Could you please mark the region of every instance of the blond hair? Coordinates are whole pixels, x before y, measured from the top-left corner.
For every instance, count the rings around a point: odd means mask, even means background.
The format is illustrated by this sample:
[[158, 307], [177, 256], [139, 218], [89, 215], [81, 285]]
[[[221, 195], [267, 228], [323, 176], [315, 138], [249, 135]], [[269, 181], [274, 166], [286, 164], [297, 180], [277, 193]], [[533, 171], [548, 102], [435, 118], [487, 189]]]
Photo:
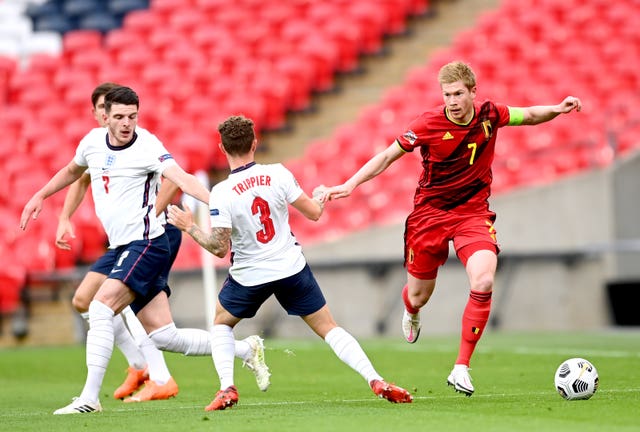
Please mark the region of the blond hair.
[[469, 65], [461, 61], [453, 61], [443, 66], [439, 71], [438, 78], [440, 85], [449, 84], [460, 81], [469, 89], [471, 89], [476, 86], [476, 79], [475, 74]]

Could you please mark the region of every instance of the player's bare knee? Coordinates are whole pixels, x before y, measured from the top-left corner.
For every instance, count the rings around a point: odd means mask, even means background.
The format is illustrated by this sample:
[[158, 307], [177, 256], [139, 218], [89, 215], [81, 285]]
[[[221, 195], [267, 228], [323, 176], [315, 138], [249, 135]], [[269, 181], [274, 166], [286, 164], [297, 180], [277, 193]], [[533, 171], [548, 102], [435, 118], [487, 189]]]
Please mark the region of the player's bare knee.
[[492, 291], [494, 283], [494, 279], [493, 275], [489, 273], [485, 273], [476, 278], [472, 282], [471, 289], [475, 291], [484, 292], [488, 292]]
[[71, 303], [75, 310], [80, 313], [83, 313], [88, 311], [89, 306], [91, 299], [81, 295], [77, 295], [77, 292], [73, 297]]

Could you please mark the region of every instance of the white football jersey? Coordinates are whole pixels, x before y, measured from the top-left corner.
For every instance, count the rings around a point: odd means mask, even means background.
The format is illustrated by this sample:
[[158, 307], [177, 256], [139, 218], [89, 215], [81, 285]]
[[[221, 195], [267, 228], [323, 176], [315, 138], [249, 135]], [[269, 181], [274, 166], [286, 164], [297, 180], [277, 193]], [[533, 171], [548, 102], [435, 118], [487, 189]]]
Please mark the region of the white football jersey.
[[94, 128], [79, 142], [74, 160], [79, 166], [87, 166], [90, 174], [95, 210], [107, 234], [111, 249], [134, 241], [154, 238], [164, 233], [164, 228], [156, 216], [155, 205], [161, 174], [168, 167], [176, 163], [159, 139], [145, 129], [137, 127], [132, 141], [125, 146], [117, 147], [109, 145], [107, 129], [103, 128]]
[[291, 172], [281, 164], [271, 164], [267, 165], [252, 163], [232, 171], [228, 178], [213, 187], [210, 197], [210, 218], [212, 227], [232, 228], [231, 243], [232, 263], [229, 271], [232, 277], [242, 285], [252, 286], [288, 277], [301, 271], [306, 263], [302, 250], [290, 228], [288, 205], [298, 199], [303, 192]]

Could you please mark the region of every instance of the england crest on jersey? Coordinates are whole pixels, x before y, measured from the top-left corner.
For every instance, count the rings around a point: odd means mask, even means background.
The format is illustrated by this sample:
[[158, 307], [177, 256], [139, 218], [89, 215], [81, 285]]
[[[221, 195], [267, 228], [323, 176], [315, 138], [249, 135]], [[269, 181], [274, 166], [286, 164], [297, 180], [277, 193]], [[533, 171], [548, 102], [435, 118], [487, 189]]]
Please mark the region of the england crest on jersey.
[[115, 163], [116, 158], [115, 154], [110, 153], [106, 155], [103, 170], [107, 170], [112, 167]]

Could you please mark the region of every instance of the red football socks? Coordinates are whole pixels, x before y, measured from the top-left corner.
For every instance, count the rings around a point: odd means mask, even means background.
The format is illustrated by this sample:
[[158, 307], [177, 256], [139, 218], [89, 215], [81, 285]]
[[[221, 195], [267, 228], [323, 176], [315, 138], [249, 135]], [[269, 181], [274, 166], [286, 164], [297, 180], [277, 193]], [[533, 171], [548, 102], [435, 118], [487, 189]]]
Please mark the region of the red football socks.
[[471, 290], [468, 301], [463, 314], [462, 321], [462, 330], [460, 346], [458, 358], [455, 364], [463, 364], [469, 366], [470, 359], [488, 321], [490, 313], [492, 292], [482, 292]]
[[411, 304], [408, 298], [408, 285], [405, 285], [402, 290], [402, 297], [405, 307], [406, 310], [411, 314], [416, 314], [421, 310], [418, 308], [414, 308]]

